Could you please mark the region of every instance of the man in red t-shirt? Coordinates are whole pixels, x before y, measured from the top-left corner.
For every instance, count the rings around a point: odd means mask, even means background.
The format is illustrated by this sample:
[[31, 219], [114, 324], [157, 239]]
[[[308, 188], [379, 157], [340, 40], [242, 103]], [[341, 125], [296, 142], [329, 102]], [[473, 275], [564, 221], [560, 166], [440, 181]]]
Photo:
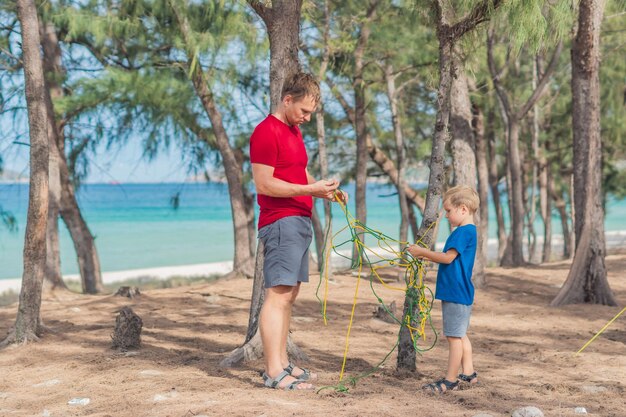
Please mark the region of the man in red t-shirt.
[[[264, 275], [266, 292], [259, 320], [265, 363], [264, 382], [267, 387], [292, 390], [314, 389], [310, 383], [316, 375], [289, 362], [286, 348], [292, 307], [297, 296], [301, 282], [308, 282], [308, 248], [312, 239], [311, 223], [312, 197], [324, 198], [333, 201], [340, 182], [333, 180], [315, 180], [307, 171], [308, 158], [299, 125], [309, 121], [320, 99], [320, 90], [317, 81], [309, 74], [298, 73], [286, 80], [283, 86], [280, 102], [275, 111], [262, 121], [255, 129], [250, 140], [250, 160], [260, 208], [259, 225], [259, 238], [264, 244]], [[341, 198], [345, 200], [347, 196], [342, 193]]]

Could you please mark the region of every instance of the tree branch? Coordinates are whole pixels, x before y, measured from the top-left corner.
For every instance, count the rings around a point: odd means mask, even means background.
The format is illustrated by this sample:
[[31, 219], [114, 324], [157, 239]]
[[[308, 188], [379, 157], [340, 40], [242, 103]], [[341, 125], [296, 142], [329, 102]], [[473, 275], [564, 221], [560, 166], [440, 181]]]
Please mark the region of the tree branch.
[[564, 43], [560, 41], [554, 51], [549, 64], [547, 68], [543, 74], [541, 79], [535, 90], [524, 106], [520, 109], [516, 116], [518, 120], [524, 117], [524, 116], [541, 96], [545, 90], [550, 78], [554, 72]]

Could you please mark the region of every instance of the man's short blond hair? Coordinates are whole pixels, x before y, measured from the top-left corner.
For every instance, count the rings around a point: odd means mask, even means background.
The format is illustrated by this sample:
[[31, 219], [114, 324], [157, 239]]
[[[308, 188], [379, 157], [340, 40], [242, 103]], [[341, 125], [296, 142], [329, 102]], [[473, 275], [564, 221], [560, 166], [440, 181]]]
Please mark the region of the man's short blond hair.
[[283, 85], [281, 93], [281, 100], [285, 98], [288, 95], [292, 96], [295, 102], [307, 96], [309, 96], [314, 99], [315, 103], [319, 103], [321, 96], [319, 83], [313, 75], [301, 72], [297, 72], [291, 76], [286, 78]]
[[447, 190], [443, 199], [444, 203], [448, 202], [450, 204], [455, 207], [459, 207], [464, 204], [472, 214], [476, 212], [480, 204], [480, 200], [478, 194], [473, 188], [466, 185], [458, 185]]

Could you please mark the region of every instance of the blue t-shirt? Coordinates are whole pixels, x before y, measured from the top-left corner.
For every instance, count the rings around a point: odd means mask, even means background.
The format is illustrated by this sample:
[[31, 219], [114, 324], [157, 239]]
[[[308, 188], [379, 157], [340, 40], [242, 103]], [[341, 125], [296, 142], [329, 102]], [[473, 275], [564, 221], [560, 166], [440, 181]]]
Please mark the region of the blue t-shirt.
[[440, 264], [438, 269], [435, 298], [441, 300], [466, 305], [472, 305], [474, 297], [474, 287], [471, 279], [474, 263], [477, 245], [477, 237], [476, 226], [472, 224], [457, 227], [451, 234], [446, 241], [443, 251], [444, 253], [451, 249], [455, 249], [458, 253], [457, 257], [449, 264]]

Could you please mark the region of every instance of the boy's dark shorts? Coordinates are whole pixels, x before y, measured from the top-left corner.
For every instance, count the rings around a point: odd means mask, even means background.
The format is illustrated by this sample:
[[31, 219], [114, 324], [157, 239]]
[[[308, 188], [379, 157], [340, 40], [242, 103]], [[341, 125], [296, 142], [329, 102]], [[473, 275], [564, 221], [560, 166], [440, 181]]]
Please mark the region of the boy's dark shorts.
[[452, 302], [442, 301], [443, 332], [446, 337], [457, 337], [461, 338], [465, 336], [469, 327], [472, 305], [465, 305]]
[[259, 229], [258, 238], [264, 242], [264, 284], [265, 288], [275, 287], [280, 285], [297, 286], [299, 282], [309, 282], [309, 248], [312, 238], [311, 218], [302, 216], [288, 216], [280, 219]]

